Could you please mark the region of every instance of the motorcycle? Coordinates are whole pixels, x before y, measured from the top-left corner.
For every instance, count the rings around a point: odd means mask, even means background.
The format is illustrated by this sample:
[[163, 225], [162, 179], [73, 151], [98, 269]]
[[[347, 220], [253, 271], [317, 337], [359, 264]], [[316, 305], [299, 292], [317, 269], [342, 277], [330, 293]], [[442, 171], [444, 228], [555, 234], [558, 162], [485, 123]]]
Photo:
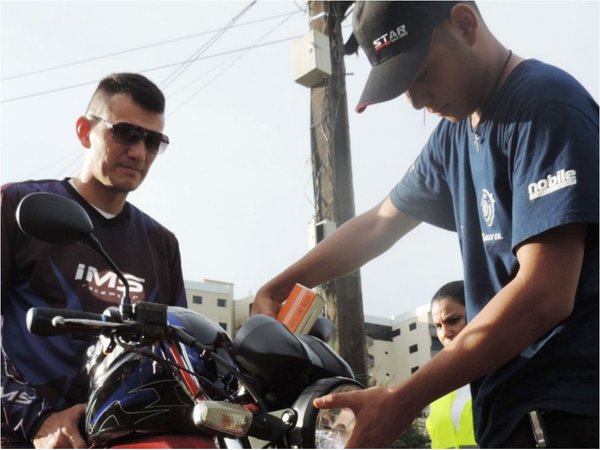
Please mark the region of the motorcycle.
[[90, 245], [100, 254], [123, 283], [124, 291], [119, 307], [109, 307], [103, 314], [55, 308], [31, 308], [26, 316], [29, 332], [42, 336], [67, 335], [75, 339], [95, 339], [88, 351], [86, 369], [90, 379], [84, 434], [91, 447], [130, 448], [342, 448], [350, 436], [355, 418], [349, 409], [317, 410], [311, 402], [326, 393], [364, 389], [355, 379], [349, 366], [324, 342], [333, 327], [327, 319], [319, 318], [309, 335], [296, 336], [273, 317], [262, 315], [250, 316], [233, 339], [215, 322], [188, 309], [146, 302], [131, 303], [128, 281], [93, 234], [93, 226], [83, 207], [66, 197], [48, 193], [32, 193], [22, 199], [17, 210], [17, 221], [22, 231], [28, 235], [54, 244], [83, 243]]

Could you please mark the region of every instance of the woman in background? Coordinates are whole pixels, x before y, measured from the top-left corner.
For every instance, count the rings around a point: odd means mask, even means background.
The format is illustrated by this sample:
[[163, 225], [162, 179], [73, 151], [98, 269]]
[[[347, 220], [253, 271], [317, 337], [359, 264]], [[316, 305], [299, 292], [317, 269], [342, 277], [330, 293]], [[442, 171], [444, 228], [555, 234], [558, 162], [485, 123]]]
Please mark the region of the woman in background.
[[[446, 395], [433, 402], [430, 406], [430, 412], [426, 422], [426, 427], [431, 439], [431, 448], [476, 448], [477, 444], [474, 435], [470, 385], [466, 385]], [[442, 286], [434, 295], [431, 301], [431, 312], [433, 323], [436, 329], [438, 339], [445, 348], [450, 343], [466, 325], [466, 319], [463, 281], [453, 281]]]

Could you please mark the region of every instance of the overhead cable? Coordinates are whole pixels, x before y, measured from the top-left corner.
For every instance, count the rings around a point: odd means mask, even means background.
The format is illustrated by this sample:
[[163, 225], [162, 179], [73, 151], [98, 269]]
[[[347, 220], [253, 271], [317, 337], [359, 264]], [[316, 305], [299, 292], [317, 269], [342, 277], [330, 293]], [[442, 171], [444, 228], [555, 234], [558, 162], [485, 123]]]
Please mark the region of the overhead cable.
[[193, 63], [195, 59], [201, 55], [216, 42], [245, 14], [256, 4], [257, 0], [254, 0], [239, 13], [224, 27], [216, 32], [216, 34], [197, 50], [189, 59], [184, 62], [164, 80], [158, 85], [163, 89], [165, 89], [174, 81]]
[[[65, 68], [86, 63], [121, 55], [147, 49], [154, 47], [171, 44], [172, 43], [214, 33], [220, 29], [214, 29], [166, 40], [160, 41], [145, 45], [96, 56], [80, 60], [73, 61], [57, 65], [34, 70], [4, 77], [0, 79], [2, 81], [6, 81], [21, 78], [46, 72]], [[299, 13], [301, 11], [294, 11], [266, 17], [260, 19], [233, 24], [231, 28], [246, 26], [274, 19], [281, 17]]]
[[[100, 80], [93, 80], [84, 82], [46, 90], [1, 100], [0, 103], [7, 103], [39, 96], [80, 87], [93, 84], [97, 84]], [[297, 39], [301, 36], [299, 35], [289, 37], [267, 42], [265, 43], [238, 48], [215, 54], [198, 57], [192, 60], [186, 60], [192, 62], [193, 62], [212, 58], [234, 53], [246, 51], [261, 47], [278, 44], [284, 42]], [[176, 66], [182, 64], [182, 62], [177, 62], [136, 71], [140, 73], [145, 73], [170, 67]]]
[[[229, 60], [224, 62], [225, 67], [217, 73], [209, 80], [191, 95], [182, 103], [169, 113], [172, 114], [190, 101], [199, 93], [233, 65], [236, 62], [248, 53], [249, 51], [259, 47], [261, 41], [272, 33], [289, 19], [292, 15], [289, 15], [283, 19], [283, 20], [270, 30], [268, 31], [255, 41], [251, 46], [246, 49], [239, 55], [233, 57]], [[203, 74], [200, 78], [206, 74]]]

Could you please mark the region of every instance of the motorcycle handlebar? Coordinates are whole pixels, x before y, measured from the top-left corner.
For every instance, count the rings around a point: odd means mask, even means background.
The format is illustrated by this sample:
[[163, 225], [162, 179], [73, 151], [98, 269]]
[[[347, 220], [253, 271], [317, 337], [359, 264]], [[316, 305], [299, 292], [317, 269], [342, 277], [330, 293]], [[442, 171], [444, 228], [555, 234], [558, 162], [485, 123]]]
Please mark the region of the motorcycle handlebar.
[[[27, 312], [26, 321], [28, 330], [33, 334], [40, 336], [50, 336], [63, 335], [71, 333], [75, 333], [93, 335], [97, 335], [99, 330], [102, 326], [101, 322], [109, 323], [110, 318], [102, 314], [93, 313], [82, 311], [66, 309], [41, 307], [33, 307]], [[82, 323], [68, 323], [70, 319], [82, 320]], [[60, 318], [67, 319], [62, 321]]]

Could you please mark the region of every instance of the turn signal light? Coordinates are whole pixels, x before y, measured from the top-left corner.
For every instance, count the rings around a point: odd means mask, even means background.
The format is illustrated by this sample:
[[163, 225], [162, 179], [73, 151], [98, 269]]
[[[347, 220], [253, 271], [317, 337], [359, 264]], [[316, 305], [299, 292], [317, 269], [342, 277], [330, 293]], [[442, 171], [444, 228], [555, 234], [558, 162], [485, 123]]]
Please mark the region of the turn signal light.
[[194, 407], [193, 418], [195, 425], [201, 429], [208, 432], [212, 431], [235, 437], [241, 437], [246, 436], [252, 423], [253, 416], [251, 412], [241, 405], [220, 401], [203, 401]]

